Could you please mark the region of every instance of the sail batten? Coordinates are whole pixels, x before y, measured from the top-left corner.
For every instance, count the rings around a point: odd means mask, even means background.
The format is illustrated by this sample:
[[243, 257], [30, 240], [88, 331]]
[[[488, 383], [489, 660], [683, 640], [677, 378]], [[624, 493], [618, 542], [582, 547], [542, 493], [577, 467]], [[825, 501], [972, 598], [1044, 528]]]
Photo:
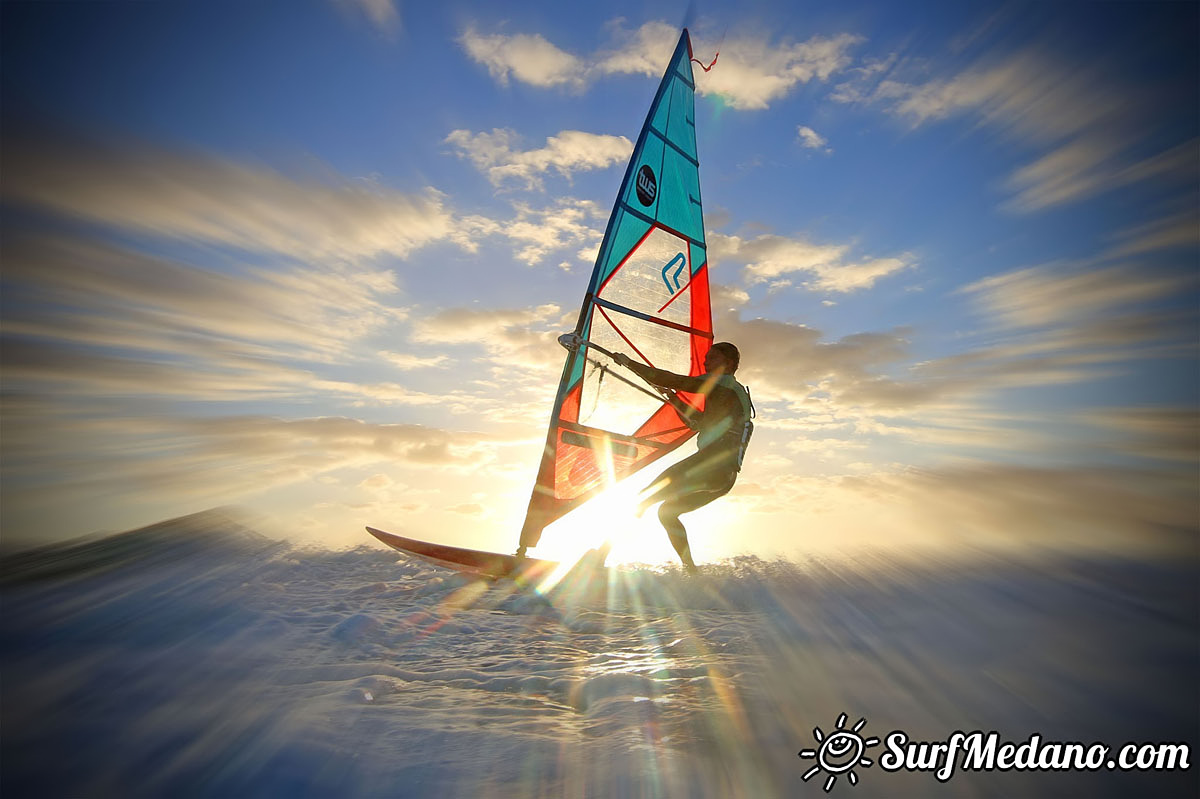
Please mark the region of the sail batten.
[[[712, 338], [707, 256], [699, 180], [690, 43], [686, 29], [681, 34], [639, 134], [610, 215], [573, 335], [564, 338], [577, 343], [567, 353], [551, 416], [547, 438], [521, 536], [521, 547], [536, 545], [544, 527], [620, 479], [634, 473], [686, 442], [695, 434], [670, 400], [638, 385], [611, 358], [613, 351], [624, 352], [648, 364], [680, 374], [699, 375]], [[681, 407], [703, 408], [703, 397], [680, 393]]]

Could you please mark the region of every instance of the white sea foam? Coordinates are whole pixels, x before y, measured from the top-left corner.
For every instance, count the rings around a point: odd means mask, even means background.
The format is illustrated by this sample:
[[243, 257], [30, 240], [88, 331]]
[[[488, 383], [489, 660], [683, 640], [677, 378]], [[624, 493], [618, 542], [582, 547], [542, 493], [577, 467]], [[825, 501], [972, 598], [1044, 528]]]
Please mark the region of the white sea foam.
[[[819, 792], [822, 780], [801, 782], [815, 726], [830, 731], [840, 713], [869, 720], [864, 732], [879, 736], [903, 728], [915, 739], [940, 740], [955, 729], [999, 729], [1015, 740], [1036, 731], [1063, 741], [1195, 740], [1198, 700], [1195, 566], [1094, 560], [913, 566], [766, 562], [745, 558], [711, 567], [698, 581], [673, 572], [619, 571], [605, 596], [544, 596], [503, 583], [482, 583], [369, 546], [347, 552], [287, 550], [212, 516], [175, 522], [112, 546], [7, 560], [3, 597], [3, 786], [5, 796], [524, 796], [528, 795], [789, 796]], [[1166, 774], [960, 774], [943, 786], [925, 774], [892, 774], [862, 767], [857, 787], [840, 782], [833, 795], [1142, 795], [1180, 789]]]

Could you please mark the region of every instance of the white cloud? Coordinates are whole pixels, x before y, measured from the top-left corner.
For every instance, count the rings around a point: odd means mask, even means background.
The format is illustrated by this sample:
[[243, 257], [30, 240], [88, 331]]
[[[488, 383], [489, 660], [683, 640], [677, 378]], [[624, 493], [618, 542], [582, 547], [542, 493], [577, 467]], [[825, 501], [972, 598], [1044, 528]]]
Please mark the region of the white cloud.
[[390, 34], [395, 32], [400, 27], [400, 15], [393, 0], [336, 0], [341, 4], [356, 8], [381, 32]]
[[870, 288], [880, 279], [916, 265], [908, 253], [897, 257], [856, 260], [848, 259], [850, 248], [845, 245], [815, 244], [806, 240], [773, 235], [762, 235], [750, 240], [713, 233], [709, 242], [712, 256], [716, 261], [745, 263], [745, 279], [751, 284], [773, 282], [783, 276], [795, 273], [807, 273], [814, 277], [803, 285], [810, 290], [844, 293]]
[[832, 37], [816, 36], [804, 42], [772, 44], [767, 38], [744, 36], [726, 40], [721, 46], [720, 58], [713, 70], [697, 78], [697, 91], [702, 94], [719, 96], [737, 110], [765, 110], [771, 103], [783, 98], [797, 86], [815, 80], [824, 81], [851, 64], [850, 48], [862, 41], [861, 37], [848, 34], [840, 34]]
[[633, 74], [655, 77], [661, 76], [672, 53], [679, 36], [679, 28], [663, 21], [652, 21], [645, 23], [635, 31], [628, 32], [618, 22], [611, 26], [615, 37], [623, 41], [615, 48], [600, 51], [594, 56], [595, 69], [604, 74]]
[[828, 142], [814, 130], [807, 126], [801, 125], [797, 127], [797, 134], [799, 143], [804, 147], [808, 149], [813, 149], [822, 150], [826, 153], [832, 153], [832, 149], [827, 146]]
[[394, 482], [390, 476], [384, 473], [377, 473], [360, 482], [357, 487], [375, 492], [387, 489], [394, 485]]
[[[631, 74], [660, 77], [680, 34], [677, 26], [661, 21], [649, 21], [633, 31], [625, 30], [618, 19], [609, 27], [617, 43], [584, 58], [567, 53], [536, 34], [482, 36], [470, 28], [459, 38], [471, 59], [488, 67], [490, 74], [504, 86], [511, 77], [537, 87], [567, 86], [579, 90], [597, 75]], [[795, 86], [814, 80], [826, 80], [852, 63], [848, 50], [863, 39], [847, 33], [829, 37], [817, 36], [800, 43], [785, 41], [774, 43], [764, 36], [743, 35], [721, 42], [718, 64], [710, 73], [697, 70], [697, 93], [720, 96], [729, 106], [742, 110], [762, 110], [788, 94]], [[699, 52], [710, 53], [710, 45], [693, 40], [693, 47]]]
[[518, 248], [516, 259], [530, 266], [538, 265], [549, 253], [578, 247], [575, 254], [579, 261], [590, 264], [594, 262], [602, 236], [605, 213], [591, 201], [563, 198], [552, 206], [536, 209], [524, 203], [513, 204], [517, 214], [515, 218], [502, 225], [498, 233], [508, 238]]
[[531, 85], [544, 88], [558, 86], [581, 88], [584, 83], [585, 68], [580, 59], [558, 48], [538, 34], [481, 34], [469, 27], [459, 38], [459, 42], [470, 57], [487, 68], [492, 77], [505, 86], [511, 77]]
[[486, 238], [503, 238], [512, 246], [514, 259], [531, 267], [545, 263], [550, 259], [561, 268], [569, 272], [578, 262], [589, 266], [595, 262], [609, 212], [592, 201], [561, 196], [540, 207], [524, 201], [511, 200], [512, 215], [502, 219], [470, 215], [459, 218], [460, 229], [469, 252], [477, 252], [479, 243]]
[[516, 180], [531, 189], [540, 186], [540, 177], [552, 169], [568, 179], [574, 172], [601, 169], [626, 161], [632, 151], [633, 144], [625, 137], [566, 130], [547, 138], [544, 147], [531, 150], [515, 150], [517, 135], [513, 130], [495, 129], [491, 132], [472, 133], [459, 129], [451, 132], [444, 141], [457, 147], [460, 156], [468, 159], [496, 185], [500, 186], [510, 180]]

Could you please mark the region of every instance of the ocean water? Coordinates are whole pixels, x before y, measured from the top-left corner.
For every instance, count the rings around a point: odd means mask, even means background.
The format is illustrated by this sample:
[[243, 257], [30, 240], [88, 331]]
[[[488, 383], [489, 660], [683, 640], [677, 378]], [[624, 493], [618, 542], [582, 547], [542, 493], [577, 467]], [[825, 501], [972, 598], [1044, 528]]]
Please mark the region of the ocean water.
[[929, 771], [884, 770], [885, 743], [867, 745], [848, 770], [829, 752], [824, 762], [798, 755], [841, 731], [863, 743], [903, 730], [911, 741], [942, 742], [955, 731], [996, 731], [1002, 740], [1098, 743], [1187, 743], [1193, 760], [1200, 735], [1200, 611], [1195, 562], [1160, 563], [1106, 557], [906, 563], [880, 559], [774, 562], [745, 558], [713, 565], [697, 580], [668, 569], [619, 569], [585, 589], [569, 582], [547, 592], [470, 579], [372, 545], [341, 552], [301, 550], [271, 541], [219, 514], [205, 514], [82, 545], [7, 556], [0, 600], [0, 791], [5, 796], [723, 797], [874, 796], [1195, 796], [1198, 767], [1183, 771], [958, 771], [942, 783]]

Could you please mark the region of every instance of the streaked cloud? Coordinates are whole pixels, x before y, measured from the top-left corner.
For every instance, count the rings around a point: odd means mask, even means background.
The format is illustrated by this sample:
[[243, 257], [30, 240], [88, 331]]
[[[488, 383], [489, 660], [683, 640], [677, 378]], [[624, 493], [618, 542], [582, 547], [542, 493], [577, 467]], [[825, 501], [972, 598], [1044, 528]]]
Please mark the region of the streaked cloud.
[[343, 353], [348, 342], [382, 325], [403, 318], [405, 311], [384, 301], [398, 291], [393, 273], [367, 266], [350, 268], [334, 265], [327, 269], [294, 265], [274, 270], [235, 264], [234, 270], [203, 267], [87, 239], [9, 233], [0, 244], [8, 287], [5, 332], [84, 345], [143, 351], [175, 349], [192, 353], [254, 358], [280, 352], [321, 360]]
[[1029, 553], [1038, 549], [1182, 555], [1194, 546], [1196, 499], [1193, 485], [1175, 471], [1110, 469], [1084, 466], [1056, 468], [993, 463], [965, 463], [925, 469], [897, 467], [860, 473], [812, 476], [783, 475], [761, 480], [759, 491], [743, 498], [736, 488], [734, 496], [749, 511], [783, 515], [791, 529], [839, 529], [839, 546], [846, 549], [899, 549], [911, 554], [914, 550], [934, 548], [941, 553], [991, 551]]
[[1127, 266], [1114, 266], [1097, 269], [1086, 269], [1049, 265], [1018, 270], [986, 278], [964, 287], [961, 291], [975, 297], [987, 314], [998, 324], [1013, 328], [1039, 327], [1087, 318], [1095, 318], [1112, 311], [1165, 296], [1184, 287], [1187, 283], [1176, 276], [1150, 273]]
[[873, 381], [875, 375], [910, 358], [909, 343], [904, 330], [853, 334], [834, 341], [826, 341], [820, 329], [771, 319], [742, 319], [739, 311], [723, 313], [713, 324], [721, 331], [721, 336], [735, 342], [742, 350], [742, 365], [738, 375], [755, 388], [755, 396], [767, 401], [787, 403], [793, 410], [786, 415], [798, 412], [807, 417], [810, 413], [828, 414], [833, 410], [823, 402], [804, 408], [807, 399], [816, 395], [831, 396], [836, 399], [855, 386]]
[[838, 102], [876, 104], [915, 127], [960, 116], [973, 117], [979, 124], [1042, 151], [1042, 155], [1013, 171], [1003, 184], [1010, 195], [1004, 207], [1017, 212], [1030, 212], [1078, 201], [1114, 189], [1149, 180], [1183, 181], [1200, 167], [1200, 151], [1195, 140], [1149, 150], [1146, 143], [1156, 138], [1146, 124], [1152, 117], [1150, 101], [1116, 75], [1105, 72], [1099, 61], [1093, 68], [1067, 67], [1060, 59], [1042, 49], [1029, 49], [1019, 52], [985, 56], [958, 73], [945, 77], [923, 78], [927, 65], [893, 57], [855, 72], [830, 95]]
[[[849, 423], [856, 433], [896, 435], [915, 444], [952, 451], [963, 447], [1038, 450], [1056, 438], [1032, 418], [1009, 420], [994, 416], [1002, 392], [1036, 386], [1078, 384], [1123, 374], [1139, 357], [1195, 358], [1194, 329], [1184, 315], [1159, 311], [1154, 304], [1194, 288], [1194, 276], [1151, 273], [1123, 264], [1098, 267], [1045, 267], [1017, 270], [978, 281], [962, 289], [987, 322], [972, 343], [952, 354], [929, 359], [915, 358], [908, 329], [862, 333], [828, 341], [819, 329], [778, 320], [744, 318], [748, 296], [718, 288], [713, 295], [720, 334], [743, 346], [743, 375], [763, 401], [784, 404], [783, 417], [766, 423], [767, 427], [809, 429], [815, 424], [843, 429]], [[839, 255], [818, 250], [807, 254], [813, 262]], [[887, 426], [879, 427], [880, 414], [894, 418]]]
[[378, 353], [393, 365], [402, 370], [413, 370], [418, 369], [441, 368], [447, 365], [451, 360], [444, 353], [431, 356], [421, 356], [409, 353], [385, 352]]
[[[238, 402], [322, 397], [331, 401], [454, 408], [460, 405], [457, 393], [431, 393], [393, 382], [334, 379], [337, 367], [357, 363], [366, 369], [373, 359], [361, 344], [371, 335], [405, 321], [408, 311], [393, 305], [397, 290], [391, 273], [364, 267], [254, 269], [219, 271], [87, 240], [7, 233], [0, 245], [0, 256], [5, 263], [4, 324], [5, 389], [93, 398], [153, 398], [198, 402]], [[404, 361], [408, 368], [445, 364], [445, 354], [433, 352], [422, 361]]]
[[1033, 211], [1073, 201], [1148, 180], [1163, 178], [1186, 184], [1186, 176], [1200, 173], [1200, 140], [1194, 140], [1144, 159], [1130, 158], [1128, 152], [1134, 144], [1097, 135], [1066, 144], [1034, 162], [1022, 167], [1010, 176], [1006, 185], [1014, 194], [1005, 207], [1018, 211]]
[[415, 322], [414, 337], [417, 341], [447, 343], [478, 343], [486, 345], [505, 331], [524, 328], [534, 324], [544, 324], [559, 317], [561, 312], [558, 306], [549, 304], [534, 308], [518, 310], [453, 308], [437, 312]]
[[548, 414], [564, 359], [564, 352], [556, 338], [572, 326], [575, 312], [565, 312], [557, 305], [547, 304], [528, 308], [448, 308], [414, 319], [410, 338], [424, 346], [452, 348], [460, 362], [472, 364], [460, 374], [474, 378], [463, 384], [463, 395], [457, 400], [474, 416], [516, 431], [515, 435], [536, 435]]
[[277, 253], [304, 260], [319, 258], [371, 258], [383, 255], [403, 257], [432, 242], [449, 239], [455, 233], [454, 220], [441, 195], [431, 189], [422, 194], [411, 194], [330, 174], [291, 177], [267, 167], [247, 164], [200, 152], [166, 148], [146, 142], [85, 140], [49, 136], [36, 140], [29, 137], [4, 140], [5, 179], [0, 194], [6, 202], [144, 234], [236, 247], [253, 253]]
[[[459, 392], [432, 393], [394, 382], [338, 379], [331, 376], [350, 363], [367, 370], [374, 359], [362, 345], [369, 336], [406, 320], [408, 311], [392, 305], [397, 290], [391, 274], [367, 267], [323, 269], [302, 267], [218, 271], [88, 240], [7, 234], [0, 243], [0, 256], [5, 263], [4, 324], [4, 366], [6, 390], [77, 396], [223, 403], [320, 397], [328, 401], [442, 407], [452, 412], [463, 404]], [[390, 363], [409, 369], [444, 365], [449, 357], [433, 351], [420, 358], [393, 356]]]
[[482, 518], [488, 515], [486, 507], [477, 502], [467, 502], [446, 507], [445, 510], [454, 513], [476, 518]]
[[1193, 206], [1186, 210], [1169, 214], [1119, 231], [1113, 236], [1114, 244], [1100, 256], [1107, 260], [1162, 251], [1200, 251], [1200, 208]]
[[801, 286], [812, 291], [846, 293], [870, 288], [880, 279], [915, 266], [915, 260], [908, 254], [884, 258], [851, 259], [848, 245], [818, 244], [802, 239], [766, 234], [750, 239], [714, 233], [710, 237], [711, 254], [715, 260], [745, 264], [744, 275], [748, 284], [773, 283], [782, 280], [790, 283], [790, 276], [800, 272], [812, 277]]
[[1143, 457], [1189, 464], [1194, 464], [1200, 448], [1200, 412], [1194, 407], [1144, 407], [1134, 407], [1095, 409], [1082, 413], [1083, 420], [1108, 434], [1102, 441], [1102, 446]]
[[[136, 488], [163, 493], [155, 501], [201, 498], [225, 501], [319, 478], [335, 470], [389, 467], [473, 471], [495, 459], [496, 439], [476, 432], [458, 432], [412, 424], [374, 424], [338, 416], [287, 420], [257, 416], [198, 417], [102, 415], [84, 419], [70, 412], [59, 415], [42, 406], [28, 415], [19, 411], [8, 416], [13, 435], [6, 432], [6, 448], [13, 446], [14, 460], [5, 462], [19, 468], [25, 480], [36, 484], [40, 468], [48, 469], [46, 478], [68, 493]], [[377, 491], [391, 477], [376, 475], [365, 482]]]
[[468, 396], [460, 391], [432, 393], [398, 383], [330, 379], [318, 371], [258, 357], [233, 356], [220, 350], [211, 353], [193, 352], [164, 343], [160, 349], [128, 354], [21, 337], [6, 337], [4, 344], [5, 384], [9, 390], [47, 394], [64, 394], [94, 400], [103, 398], [136, 401], [155, 399], [179, 402], [234, 403], [267, 400], [301, 400], [319, 397], [326, 401], [436, 407], [455, 413], [462, 409]]
[[555, 341], [563, 329], [563, 312], [557, 305], [548, 304], [526, 309], [492, 309], [452, 308], [439, 311], [414, 321], [412, 337], [416, 342], [475, 346], [490, 355], [494, 368], [502, 372], [543, 369], [562, 364], [562, 350]]
[[530, 189], [541, 187], [541, 177], [551, 169], [567, 179], [575, 172], [601, 169], [625, 162], [632, 151], [633, 144], [625, 137], [566, 130], [547, 138], [544, 147], [530, 150], [514, 150], [519, 138], [515, 131], [504, 129], [475, 133], [460, 129], [451, 132], [444, 141], [457, 147], [460, 156], [467, 159], [487, 176], [493, 185], [502, 186], [509, 181], [515, 181]]

